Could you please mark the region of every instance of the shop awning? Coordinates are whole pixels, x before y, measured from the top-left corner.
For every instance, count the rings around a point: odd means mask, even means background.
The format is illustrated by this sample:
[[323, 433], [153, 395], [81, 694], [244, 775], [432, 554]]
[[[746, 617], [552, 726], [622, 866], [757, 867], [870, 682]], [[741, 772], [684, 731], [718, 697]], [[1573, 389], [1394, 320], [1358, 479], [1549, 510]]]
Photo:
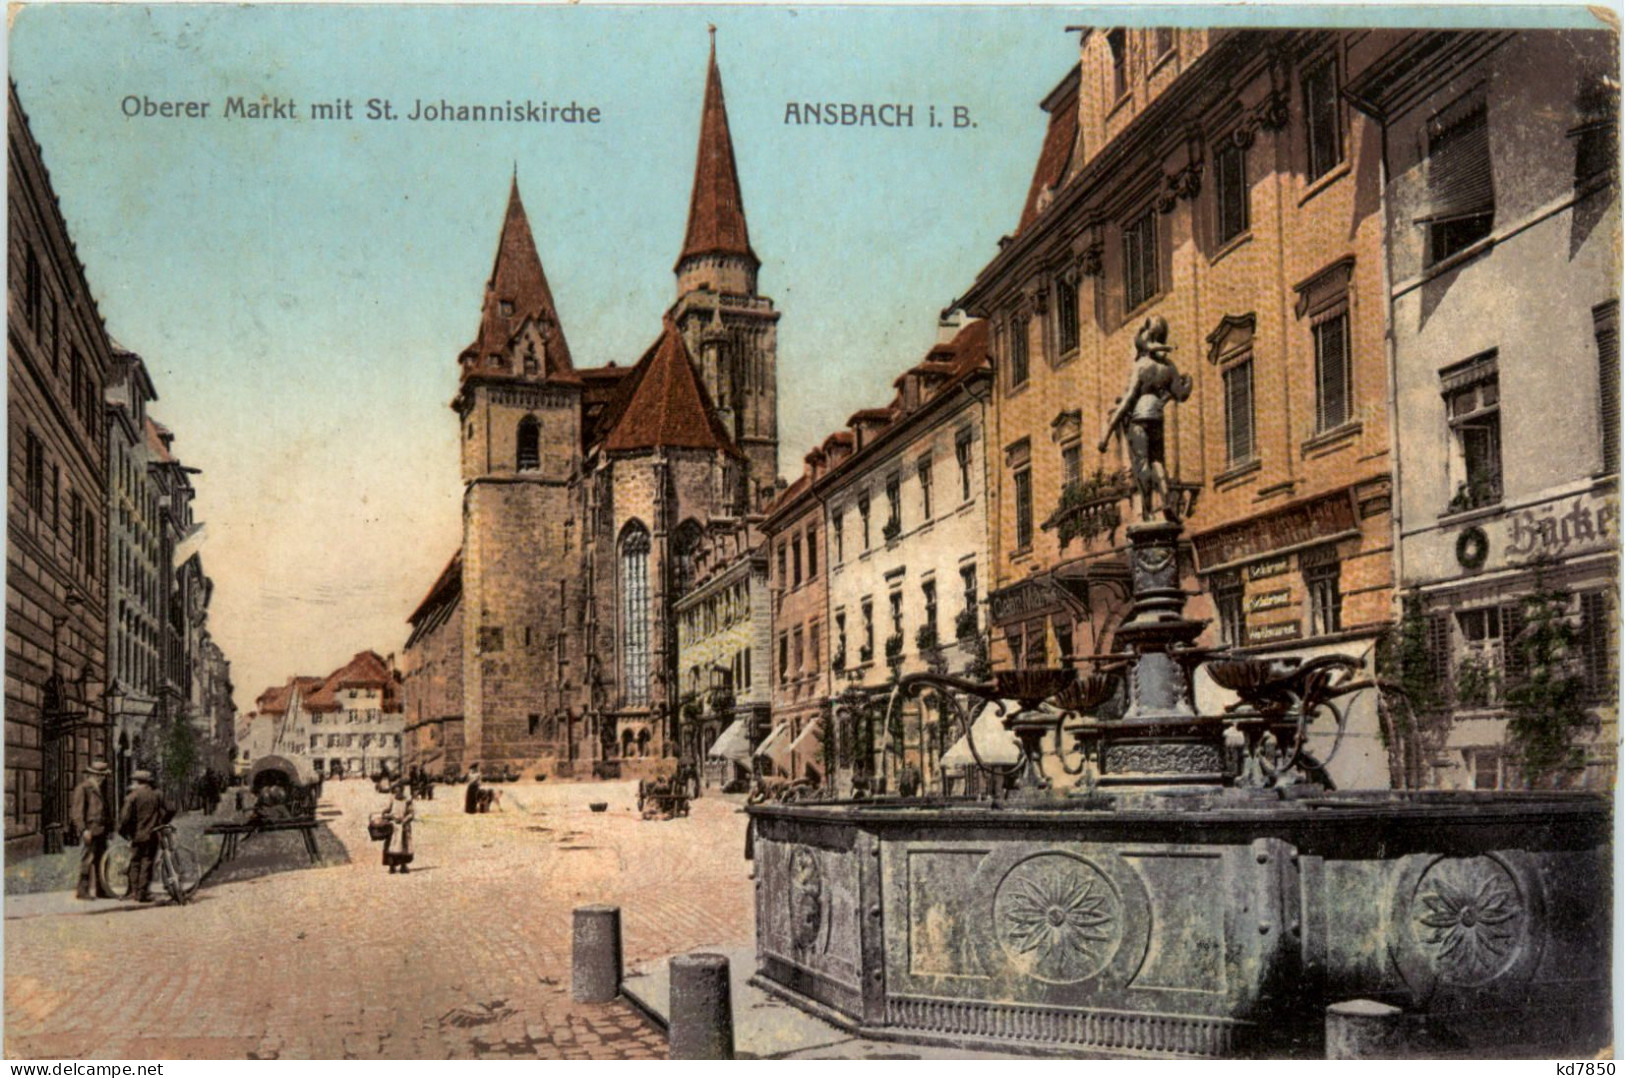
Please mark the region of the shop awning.
[[[1004, 700], [1005, 711], [1002, 715], [993, 703], [986, 704], [971, 724], [971, 735], [974, 739], [976, 752], [985, 763], [1000, 765], [1014, 764], [1019, 761], [1021, 752], [1017, 738], [1003, 726], [1003, 719], [1018, 712], [1020, 705], [1016, 700]], [[961, 736], [942, 756], [941, 765], [945, 768], [975, 765], [975, 758], [965, 737]]]
[[748, 764], [751, 754], [748, 732], [748, 718], [743, 716], [734, 720], [712, 744], [706, 752], [707, 757], [725, 759]]
[[810, 764], [821, 776], [824, 770], [824, 758], [820, 732], [823, 727], [823, 716], [816, 716], [801, 732], [792, 743], [789, 750], [792, 766], [792, 777], [801, 777]]
[[788, 773], [791, 747], [788, 724], [782, 723], [777, 725], [756, 749], [753, 755], [757, 757], [767, 757], [778, 771]]

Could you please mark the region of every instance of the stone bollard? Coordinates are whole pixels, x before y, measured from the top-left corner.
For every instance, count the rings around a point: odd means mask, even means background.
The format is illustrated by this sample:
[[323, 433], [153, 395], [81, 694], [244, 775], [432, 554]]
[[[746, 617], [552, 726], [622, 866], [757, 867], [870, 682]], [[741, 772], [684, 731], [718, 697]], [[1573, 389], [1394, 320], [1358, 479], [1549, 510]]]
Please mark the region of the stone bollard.
[[1329, 1060], [1394, 1059], [1406, 1058], [1408, 1045], [1405, 1013], [1399, 1008], [1371, 1000], [1360, 999], [1333, 1004], [1327, 1007], [1325, 1021], [1325, 1058]]
[[669, 988], [670, 994], [668, 1035], [670, 1059], [734, 1059], [734, 1048], [729, 961], [723, 954], [697, 953], [673, 957], [669, 965]]
[[573, 910], [572, 999], [576, 1002], [608, 1002], [619, 994], [622, 976], [622, 960], [620, 908], [612, 905], [588, 905]]

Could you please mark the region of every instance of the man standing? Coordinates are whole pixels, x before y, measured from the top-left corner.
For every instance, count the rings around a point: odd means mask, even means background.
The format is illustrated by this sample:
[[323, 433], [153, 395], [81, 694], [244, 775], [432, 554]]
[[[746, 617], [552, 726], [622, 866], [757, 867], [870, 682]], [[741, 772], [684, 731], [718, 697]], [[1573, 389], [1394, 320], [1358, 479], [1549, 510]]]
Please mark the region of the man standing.
[[173, 818], [174, 813], [163, 796], [156, 790], [153, 772], [142, 769], [131, 775], [135, 785], [123, 803], [119, 820], [119, 833], [132, 843], [129, 897], [143, 903], [151, 902], [150, 888], [159, 842], [158, 829]]
[[84, 778], [72, 792], [70, 811], [71, 826], [82, 841], [82, 856], [76, 896], [80, 901], [111, 897], [106, 882], [101, 876], [101, 861], [106, 849], [113, 821], [107, 786], [110, 769], [104, 761], [97, 759], [87, 767]]

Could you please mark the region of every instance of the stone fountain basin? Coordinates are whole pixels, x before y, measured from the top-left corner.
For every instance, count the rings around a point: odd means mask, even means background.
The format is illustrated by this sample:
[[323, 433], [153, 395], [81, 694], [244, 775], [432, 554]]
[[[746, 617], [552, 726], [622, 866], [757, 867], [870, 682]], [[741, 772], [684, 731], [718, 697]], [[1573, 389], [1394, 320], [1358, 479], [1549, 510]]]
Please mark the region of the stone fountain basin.
[[1420, 1054], [1551, 1057], [1590, 1053], [1610, 1042], [1610, 806], [1591, 795], [1337, 793], [1282, 800], [1209, 790], [1186, 797], [1125, 797], [1112, 809], [913, 801], [754, 806], [759, 984], [866, 1037], [1062, 1055], [1158, 1056], [1321, 1055], [1324, 1007], [1360, 997], [1406, 1010]]

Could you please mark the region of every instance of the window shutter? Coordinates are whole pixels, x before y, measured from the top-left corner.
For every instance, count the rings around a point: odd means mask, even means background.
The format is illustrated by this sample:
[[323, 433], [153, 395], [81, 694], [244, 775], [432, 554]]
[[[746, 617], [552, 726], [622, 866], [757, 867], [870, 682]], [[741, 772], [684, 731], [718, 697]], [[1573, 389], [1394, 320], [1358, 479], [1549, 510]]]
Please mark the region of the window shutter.
[[1449, 684], [1450, 672], [1450, 641], [1449, 614], [1433, 614], [1427, 616], [1425, 643], [1428, 672], [1436, 687], [1445, 690]]
[[1479, 98], [1461, 112], [1443, 114], [1430, 125], [1429, 148], [1429, 189], [1432, 200], [1428, 221], [1439, 222], [1494, 213], [1494, 204], [1485, 105]]
[[1347, 314], [1345, 310], [1315, 325], [1317, 360], [1317, 430], [1329, 430], [1346, 422], [1349, 416], [1349, 378], [1347, 348]]
[[1235, 365], [1225, 372], [1227, 437], [1228, 463], [1236, 464], [1249, 460], [1254, 455], [1252, 381], [1251, 359]]
[[1602, 591], [1581, 593], [1580, 600], [1582, 617], [1580, 631], [1579, 649], [1588, 699], [1606, 701], [1615, 695], [1614, 679], [1610, 667], [1610, 650], [1608, 638], [1609, 621], [1606, 596]]
[[1619, 471], [1620, 443], [1619, 366], [1620, 362], [1617, 319], [1618, 301], [1602, 305], [1593, 312], [1599, 361], [1599, 414], [1604, 471], [1611, 473]]
[[1521, 638], [1528, 624], [1524, 611], [1523, 601], [1514, 601], [1501, 606], [1501, 623], [1504, 677], [1509, 685], [1526, 677], [1529, 671], [1528, 663]]

